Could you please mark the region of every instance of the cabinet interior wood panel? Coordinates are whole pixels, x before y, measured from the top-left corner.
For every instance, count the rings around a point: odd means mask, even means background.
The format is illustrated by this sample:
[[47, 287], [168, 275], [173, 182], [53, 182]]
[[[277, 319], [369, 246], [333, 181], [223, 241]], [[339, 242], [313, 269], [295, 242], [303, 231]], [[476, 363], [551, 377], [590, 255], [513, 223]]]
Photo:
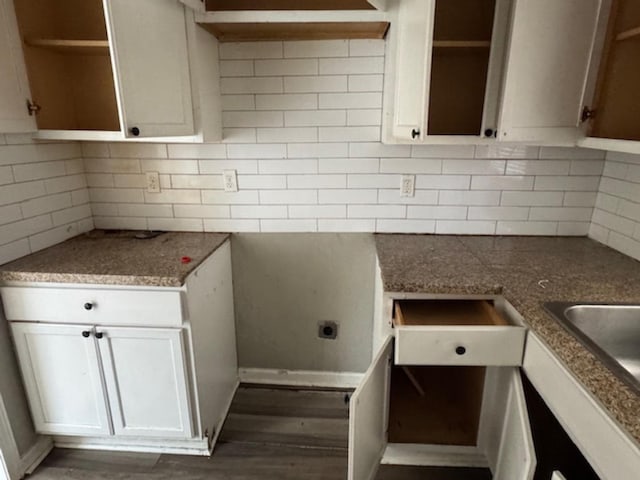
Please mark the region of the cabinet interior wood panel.
[[638, 87], [640, 81], [640, 29], [636, 36], [634, 32], [640, 27], [640, 2], [631, 0], [614, 0], [612, 8], [612, 16], [610, 21], [603, 61], [604, 69], [601, 73], [595, 102], [596, 116], [591, 134], [597, 137], [630, 140], [640, 140], [640, 91]]
[[206, 0], [206, 11], [229, 11], [252, 10], [369, 10], [375, 8], [365, 0], [306, 0], [304, 1], [296, 0]]
[[[401, 367], [393, 366], [391, 373], [388, 436], [389, 443], [408, 443], [476, 446], [482, 402], [485, 372], [485, 367]], [[421, 386], [423, 393], [416, 388], [416, 381]], [[411, 375], [407, 375], [406, 368]]]
[[102, 2], [98, 0], [67, 0], [52, 2], [27, 0], [14, 3], [21, 36], [24, 42], [24, 53], [33, 100], [42, 108], [36, 118], [39, 129], [82, 130], [95, 130], [116, 131], [120, 129], [113, 74], [108, 48], [94, 49], [88, 52], [72, 43], [59, 43], [55, 49], [51, 49], [51, 41], [63, 40], [92, 41], [107, 42], [107, 34]]
[[482, 127], [485, 95], [495, 8], [495, 0], [443, 0], [436, 1], [434, 27], [434, 45], [431, 68], [431, 77], [429, 101], [428, 135], [479, 135]]
[[435, 325], [445, 326], [464, 325], [509, 325], [488, 301], [482, 300], [409, 300], [396, 302], [394, 325], [412, 325], [416, 326]]
[[312, 23], [217, 23], [213, 24], [205, 23], [200, 25], [215, 36], [221, 42], [234, 42], [306, 40], [353, 39], [384, 39], [389, 26], [388, 22], [314, 22]]

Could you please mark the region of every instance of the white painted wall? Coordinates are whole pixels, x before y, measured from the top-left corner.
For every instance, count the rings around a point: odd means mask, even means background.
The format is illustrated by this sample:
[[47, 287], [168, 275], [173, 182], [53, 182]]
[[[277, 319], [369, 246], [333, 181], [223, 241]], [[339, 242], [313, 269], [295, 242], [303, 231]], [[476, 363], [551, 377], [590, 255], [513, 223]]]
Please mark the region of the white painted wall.
[[[375, 248], [371, 235], [323, 233], [319, 234], [240, 234], [233, 237], [232, 248], [236, 326], [239, 362], [240, 367], [277, 369], [364, 372], [371, 361], [374, 288]], [[331, 340], [317, 338], [318, 322], [328, 320], [338, 322], [338, 338]]]
[[589, 236], [640, 261], [640, 155], [636, 155], [613, 152], [608, 152], [591, 225]]
[[[265, 232], [400, 232], [484, 234], [587, 235], [605, 156], [601, 151], [520, 146], [391, 146], [380, 143], [385, 42], [381, 40], [336, 41], [233, 43], [220, 44], [224, 144], [193, 145], [84, 143], [83, 148], [94, 220], [97, 227], [177, 230]], [[238, 170], [239, 193], [223, 193], [221, 173], [225, 168]], [[416, 174], [416, 197], [400, 198], [400, 174]], [[146, 171], [160, 171], [163, 192], [154, 195], [144, 191]]]

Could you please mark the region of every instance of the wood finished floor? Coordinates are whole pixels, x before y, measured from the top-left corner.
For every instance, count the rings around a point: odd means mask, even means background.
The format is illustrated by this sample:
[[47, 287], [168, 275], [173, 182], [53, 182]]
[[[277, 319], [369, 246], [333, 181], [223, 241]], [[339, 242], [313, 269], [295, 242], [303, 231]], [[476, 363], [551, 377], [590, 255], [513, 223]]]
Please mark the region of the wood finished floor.
[[[55, 449], [31, 476], [29, 480], [170, 480], [345, 480], [347, 475], [348, 412], [344, 392], [301, 391], [243, 386], [238, 390], [215, 452], [210, 458], [186, 456]], [[490, 480], [492, 475], [485, 469], [453, 469], [382, 466], [375, 480]]]

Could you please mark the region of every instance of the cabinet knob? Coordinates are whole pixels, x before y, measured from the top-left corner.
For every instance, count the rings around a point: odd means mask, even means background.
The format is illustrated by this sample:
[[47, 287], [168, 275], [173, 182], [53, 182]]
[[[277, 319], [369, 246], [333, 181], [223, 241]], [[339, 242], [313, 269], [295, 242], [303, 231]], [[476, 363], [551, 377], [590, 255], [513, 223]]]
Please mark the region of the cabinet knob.
[[412, 139], [416, 139], [420, 134], [420, 130], [418, 129], [412, 129], [411, 134]]
[[463, 346], [457, 346], [455, 352], [459, 355], [464, 355], [466, 352], [466, 348]]
[[88, 310], [92, 310], [94, 307], [93, 303], [88, 302], [84, 304], [84, 309], [90, 311]]
[[134, 136], [139, 136], [140, 134], [140, 129], [137, 127], [133, 127], [130, 129], [130, 133]]
[[485, 137], [490, 138], [495, 136], [495, 132], [493, 129], [489, 128], [487, 128], [484, 132]]
[[97, 332], [96, 331], [95, 336], [97, 339], [102, 339], [104, 335], [103, 332]]
[[83, 330], [82, 335], [84, 338], [88, 338], [90, 336], [91, 332], [89, 331], [84, 331]]

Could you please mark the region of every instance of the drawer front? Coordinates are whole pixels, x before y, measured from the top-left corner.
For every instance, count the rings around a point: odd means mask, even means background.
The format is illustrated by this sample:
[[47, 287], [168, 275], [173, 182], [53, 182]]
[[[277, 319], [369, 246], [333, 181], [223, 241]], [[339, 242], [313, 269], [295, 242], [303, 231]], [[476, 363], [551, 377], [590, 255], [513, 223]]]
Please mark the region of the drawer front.
[[522, 362], [525, 336], [525, 328], [516, 326], [400, 326], [395, 328], [395, 363], [399, 365], [431, 365], [502, 366], [520, 366]]
[[16, 321], [29, 321], [97, 325], [180, 327], [183, 321], [181, 295], [179, 291], [154, 291], [130, 289], [115, 290], [18, 287], [5, 287], [0, 290], [7, 320]]

